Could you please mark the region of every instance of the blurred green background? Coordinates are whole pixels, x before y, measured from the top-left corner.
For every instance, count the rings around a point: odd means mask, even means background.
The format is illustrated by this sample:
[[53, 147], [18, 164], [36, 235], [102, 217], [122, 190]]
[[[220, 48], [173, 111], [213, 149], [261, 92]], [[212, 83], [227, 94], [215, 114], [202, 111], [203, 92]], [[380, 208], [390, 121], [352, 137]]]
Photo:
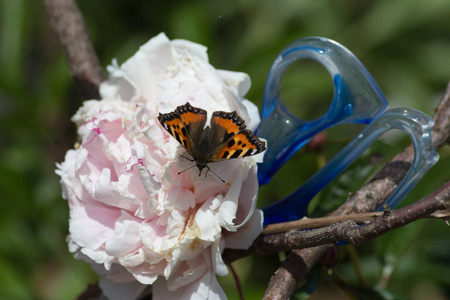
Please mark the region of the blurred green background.
[[[246, 72], [251, 76], [253, 84], [247, 98], [260, 105], [266, 76], [278, 52], [291, 41], [308, 36], [323, 36], [336, 40], [351, 50], [363, 63], [378, 83], [392, 107], [405, 106], [418, 109], [432, 116], [450, 78], [450, 0], [396, 1], [347, 1], [253, 0], [211, 1], [79, 0], [78, 4], [84, 14], [95, 48], [104, 68], [116, 57], [120, 64], [150, 38], [164, 30], [170, 39], [181, 38], [208, 46], [211, 63], [217, 68]], [[0, 0], [0, 299], [73, 299], [97, 278], [86, 263], [74, 260], [68, 252], [65, 240], [68, 233], [68, 203], [62, 199], [59, 179], [54, 173], [55, 163], [63, 161], [65, 151], [73, 146], [75, 139], [75, 126], [69, 120], [83, 101], [71, 78], [60, 47], [48, 24], [42, 1], [30, 0]], [[338, 249], [326, 267], [318, 267], [305, 287], [295, 295], [302, 299], [308, 290], [318, 287], [313, 299], [395, 299], [403, 297], [413, 299], [450, 299], [450, 228], [441, 220], [423, 220], [394, 231], [359, 248], [348, 246]], [[302, 149], [276, 176], [270, 184], [261, 188], [259, 207], [263, 206], [288, 194], [313, 174], [357, 133], [361, 126], [341, 126], [327, 131], [327, 138], [321, 151]], [[302, 118], [313, 119], [327, 111], [333, 92], [332, 83], [325, 69], [316, 63], [300, 60], [288, 70], [283, 83], [283, 96], [289, 108]], [[373, 163], [388, 160], [410, 142], [403, 134], [388, 134], [317, 197], [315, 214], [322, 214], [341, 203], [349, 193], [358, 189], [379, 166]], [[251, 257], [235, 263], [247, 299], [261, 299], [267, 283], [282, 256]], [[450, 151], [448, 145], [440, 151], [441, 159], [412, 192], [405, 203], [413, 202], [430, 193], [450, 178]], [[220, 279], [230, 299], [237, 299], [237, 294], [232, 279], [228, 276]]]

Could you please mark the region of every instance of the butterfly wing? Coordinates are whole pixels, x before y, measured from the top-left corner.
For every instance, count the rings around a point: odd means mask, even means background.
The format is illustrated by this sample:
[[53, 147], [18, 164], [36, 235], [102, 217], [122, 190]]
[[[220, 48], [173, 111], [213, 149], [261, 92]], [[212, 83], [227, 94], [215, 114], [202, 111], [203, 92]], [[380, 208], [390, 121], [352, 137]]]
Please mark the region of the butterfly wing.
[[230, 113], [219, 111], [213, 113], [211, 120], [211, 127], [213, 134], [213, 144], [218, 145], [209, 160], [211, 162], [215, 162], [224, 160], [250, 156], [260, 153], [266, 149], [265, 143], [259, 139], [248, 129], [246, 129], [245, 121], [234, 111]]
[[161, 124], [195, 159], [195, 146], [199, 140], [207, 119], [206, 111], [202, 109], [194, 107], [188, 102], [185, 105], [179, 106], [173, 112], [165, 114], [159, 114], [158, 119]]

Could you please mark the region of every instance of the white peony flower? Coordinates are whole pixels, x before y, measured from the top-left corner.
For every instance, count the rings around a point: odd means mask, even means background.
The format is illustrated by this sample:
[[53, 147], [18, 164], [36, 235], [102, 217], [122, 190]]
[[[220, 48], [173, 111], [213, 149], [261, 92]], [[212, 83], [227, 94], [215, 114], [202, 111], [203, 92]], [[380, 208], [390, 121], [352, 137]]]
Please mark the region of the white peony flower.
[[214, 176], [200, 177], [196, 167], [179, 175], [179, 171], [191, 166], [192, 162], [179, 157], [186, 151], [157, 121], [158, 112], [166, 113], [187, 102], [208, 111], [209, 117], [213, 111], [236, 111], [246, 122], [249, 129], [254, 130], [260, 121], [256, 106], [243, 98], [250, 86], [249, 76], [242, 73], [217, 70], [209, 64], [205, 46], [182, 40], [169, 41], [165, 34], [160, 34], [142, 46], [136, 54], [119, 67], [115, 61], [108, 69], [110, 78], [99, 87], [102, 100], [87, 100], [72, 119], [77, 125], [81, 143], [78, 149], [68, 151], [64, 162], [58, 166], [64, 196], [68, 201], [70, 208], [70, 222], [69, 249], [78, 256], [92, 263], [101, 277], [100, 284], [105, 295], [112, 299], [134, 299], [149, 285], [153, 285], [153, 299], [222, 299], [226, 298], [214, 275], [226, 275], [228, 271], [220, 255], [224, 248], [248, 248], [262, 230], [262, 211], [255, 209], [258, 190], [256, 171], [256, 156], [209, 164], [210, 169], [229, 183], [224, 184]]

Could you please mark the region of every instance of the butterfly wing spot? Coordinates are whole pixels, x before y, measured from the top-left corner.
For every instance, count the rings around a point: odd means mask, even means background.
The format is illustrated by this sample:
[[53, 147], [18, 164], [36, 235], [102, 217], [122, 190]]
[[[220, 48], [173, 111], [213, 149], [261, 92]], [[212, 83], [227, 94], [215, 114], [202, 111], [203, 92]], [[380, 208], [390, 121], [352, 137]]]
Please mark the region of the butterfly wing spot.
[[246, 129], [240, 131], [224, 144], [221, 149], [217, 151], [217, 154], [212, 157], [210, 161], [218, 161], [228, 159], [232, 159], [241, 157], [245, 157], [257, 154], [265, 150], [266, 148], [264, 142], [255, 137], [251, 131]]
[[[175, 110], [183, 121], [186, 126], [189, 130], [190, 124], [194, 123], [205, 122], [206, 120], [206, 116], [207, 112], [204, 110], [199, 108], [193, 107], [188, 101], [186, 104], [182, 106], [178, 106], [176, 110]], [[204, 128], [199, 128], [202, 129]]]
[[180, 144], [186, 148], [188, 148], [188, 141], [186, 137], [181, 138], [177, 131], [175, 131], [175, 135], [176, 135], [175, 137]]
[[[232, 148], [236, 143], [235, 139], [230, 139], [227, 144], [228, 148]], [[240, 140], [237, 142], [237, 146], [239, 146], [243, 148], [244, 148], [248, 145], [245, 143], [244, 143]]]
[[237, 158], [238, 158], [242, 155], [240, 154], [244, 151], [242, 149], [238, 149], [231, 155], [230, 159]]
[[253, 155], [258, 153], [260, 152], [257, 152], [253, 149], [249, 148], [251, 149], [249, 149], [241, 156], [245, 157]]
[[[176, 125], [174, 124], [169, 126], [169, 133], [181, 144], [185, 147], [188, 147], [188, 139], [186, 134], [182, 132], [184, 131], [182, 130], [180, 130], [180, 126], [178, 124]], [[174, 122], [178, 122], [180, 121], [174, 120]]]

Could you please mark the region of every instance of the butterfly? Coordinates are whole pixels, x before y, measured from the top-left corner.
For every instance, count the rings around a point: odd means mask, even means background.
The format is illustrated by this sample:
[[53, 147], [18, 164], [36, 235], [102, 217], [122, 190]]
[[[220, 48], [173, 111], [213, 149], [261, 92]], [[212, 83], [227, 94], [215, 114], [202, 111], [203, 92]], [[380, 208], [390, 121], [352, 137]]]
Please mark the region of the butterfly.
[[[205, 126], [207, 119], [207, 114], [206, 110], [194, 107], [188, 101], [185, 105], [179, 106], [172, 112], [164, 114], [159, 113], [158, 119], [161, 124], [187, 151], [193, 158], [188, 160], [195, 161], [199, 171], [200, 177], [203, 169], [207, 167], [205, 177], [210, 169], [207, 164], [226, 160], [255, 155], [262, 152], [266, 149], [265, 142], [259, 139], [247, 128], [244, 120], [235, 111], [231, 112], [215, 111], [212, 115], [209, 126]], [[213, 172], [219, 179], [223, 180]]]

